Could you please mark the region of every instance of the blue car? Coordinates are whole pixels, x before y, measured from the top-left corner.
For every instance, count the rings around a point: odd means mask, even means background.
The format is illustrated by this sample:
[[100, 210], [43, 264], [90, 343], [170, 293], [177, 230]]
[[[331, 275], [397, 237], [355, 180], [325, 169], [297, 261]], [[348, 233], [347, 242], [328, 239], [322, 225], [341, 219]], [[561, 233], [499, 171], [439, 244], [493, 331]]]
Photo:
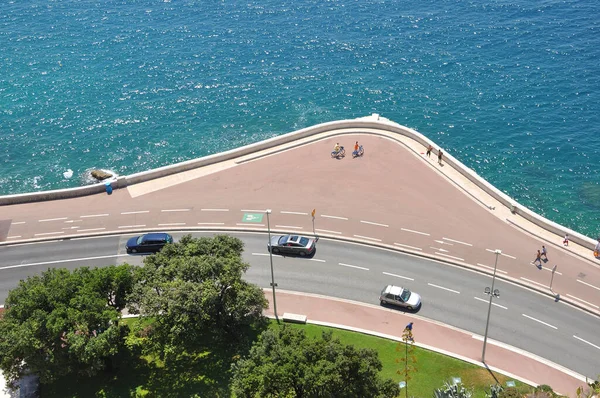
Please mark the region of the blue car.
[[173, 238], [170, 234], [166, 233], [149, 233], [147, 234], [131, 238], [127, 241], [126, 248], [127, 253], [155, 253], [160, 251], [165, 245], [169, 243], [173, 243]]

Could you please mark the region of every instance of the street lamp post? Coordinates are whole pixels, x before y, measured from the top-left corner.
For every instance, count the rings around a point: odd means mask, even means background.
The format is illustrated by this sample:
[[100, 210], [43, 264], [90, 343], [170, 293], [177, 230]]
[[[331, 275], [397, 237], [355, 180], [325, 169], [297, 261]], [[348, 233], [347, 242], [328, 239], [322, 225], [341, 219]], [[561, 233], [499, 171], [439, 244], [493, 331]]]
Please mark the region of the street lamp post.
[[270, 227], [270, 220], [269, 216], [271, 213], [271, 208], [266, 210], [268, 229], [268, 242], [270, 262], [271, 276], [272, 281], [271, 281], [273, 300], [273, 304], [274, 314], [277, 321], [279, 324], [279, 320], [277, 312], [275, 287], [277, 286], [274, 281], [273, 259], [272, 258], [271, 236]]
[[497, 267], [498, 257], [501, 253], [501, 250], [497, 249], [494, 252], [496, 255], [494, 268], [491, 289], [488, 287], [485, 288], [485, 293], [490, 296], [489, 301], [488, 311], [485, 331], [484, 338], [482, 356], [482, 362], [485, 363], [485, 356], [487, 340], [489, 325], [490, 316], [491, 312], [492, 301], [494, 297], [499, 297], [499, 291], [494, 289], [496, 274]]

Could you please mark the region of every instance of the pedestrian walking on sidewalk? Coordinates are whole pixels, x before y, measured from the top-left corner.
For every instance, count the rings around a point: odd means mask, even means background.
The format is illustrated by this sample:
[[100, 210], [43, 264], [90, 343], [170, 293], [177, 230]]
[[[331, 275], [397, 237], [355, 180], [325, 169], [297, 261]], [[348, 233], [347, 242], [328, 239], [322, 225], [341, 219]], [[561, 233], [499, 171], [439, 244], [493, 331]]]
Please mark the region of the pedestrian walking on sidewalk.
[[547, 255], [547, 251], [544, 245], [543, 244], [541, 252], [541, 256], [544, 256], [544, 258], [547, 262], [548, 260]]
[[410, 341], [414, 343], [414, 339], [412, 335], [413, 322], [410, 322], [410, 323], [406, 325], [405, 330], [404, 328], [403, 338], [407, 337], [407, 341]]
[[443, 165], [442, 163], [443, 153], [440, 148], [438, 151], [438, 163], [439, 165]]
[[542, 267], [541, 260], [541, 253], [539, 249], [537, 252], [536, 258], [533, 263], [535, 266], [536, 262], [539, 269], [543, 268]]
[[429, 158], [431, 154], [432, 149], [433, 149], [432, 145], [429, 145], [426, 152], [427, 157]]
[[563, 243], [564, 246], [568, 246], [569, 244], [569, 236], [567, 233], [564, 238]]

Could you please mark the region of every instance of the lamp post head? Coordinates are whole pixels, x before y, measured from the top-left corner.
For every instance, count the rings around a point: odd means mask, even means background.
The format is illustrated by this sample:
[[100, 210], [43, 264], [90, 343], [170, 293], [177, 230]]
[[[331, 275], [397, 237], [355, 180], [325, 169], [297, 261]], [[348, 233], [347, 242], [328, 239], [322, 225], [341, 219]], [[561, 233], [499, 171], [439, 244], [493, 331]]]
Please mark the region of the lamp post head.
[[272, 210], [270, 209], [266, 209], [265, 212], [267, 214], [271, 214]]
[[493, 252], [496, 254], [502, 254], [502, 251], [499, 249], [497, 249]]

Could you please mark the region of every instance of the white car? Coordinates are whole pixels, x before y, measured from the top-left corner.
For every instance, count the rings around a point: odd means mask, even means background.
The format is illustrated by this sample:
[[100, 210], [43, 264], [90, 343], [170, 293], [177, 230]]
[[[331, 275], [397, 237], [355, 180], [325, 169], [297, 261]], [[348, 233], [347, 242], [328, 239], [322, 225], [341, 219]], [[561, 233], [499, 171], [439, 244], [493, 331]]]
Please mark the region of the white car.
[[381, 292], [379, 299], [381, 304], [389, 304], [405, 308], [409, 310], [414, 310], [420, 307], [421, 303], [421, 299], [420, 295], [402, 287], [391, 285], [387, 285]]

